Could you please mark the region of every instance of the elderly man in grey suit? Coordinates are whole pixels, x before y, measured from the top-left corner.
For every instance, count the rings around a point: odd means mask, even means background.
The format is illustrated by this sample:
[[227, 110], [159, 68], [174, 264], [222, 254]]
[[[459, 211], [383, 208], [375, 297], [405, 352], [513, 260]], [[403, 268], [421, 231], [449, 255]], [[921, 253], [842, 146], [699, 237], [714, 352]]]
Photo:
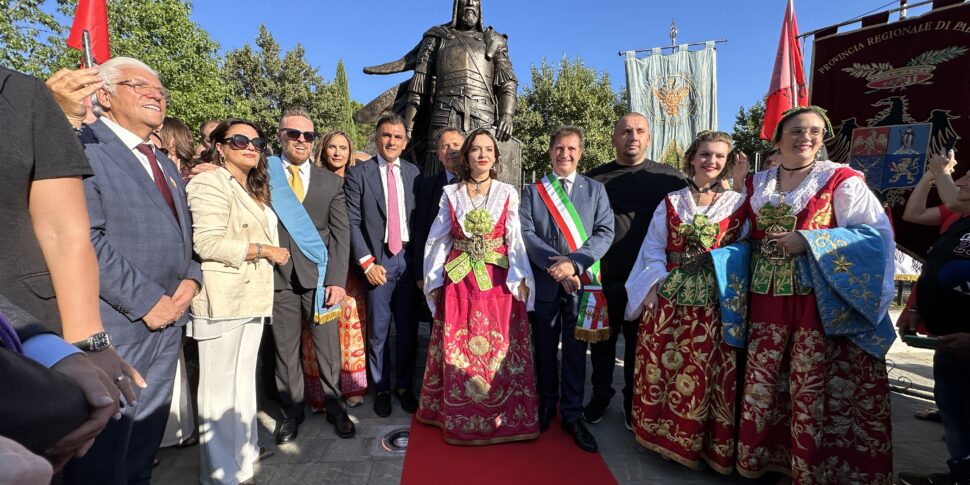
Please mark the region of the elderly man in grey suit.
[[68, 483], [150, 483], [153, 458], [161, 441], [168, 416], [180, 340], [188, 306], [200, 287], [202, 275], [199, 263], [193, 260], [191, 221], [184, 186], [173, 162], [147, 141], [152, 131], [164, 121], [167, 93], [154, 70], [134, 58], [116, 57], [101, 65], [100, 74], [104, 84], [96, 94], [104, 115], [96, 122], [84, 128], [81, 138], [94, 175], [84, 181], [93, 242], [100, 270], [100, 311], [103, 323], [120, 355], [139, 371], [147, 383], [132, 402], [128, 402], [121, 420], [110, 423], [86, 456], [69, 464], [65, 472]]
[[[340, 387], [340, 367], [341, 353], [337, 321], [320, 324], [313, 323], [313, 303], [319, 275], [318, 267], [306, 257], [282, 221], [279, 225], [280, 246], [289, 249], [291, 260], [275, 268], [275, 287], [272, 330], [276, 349], [276, 380], [283, 418], [276, 435], [277, 443], [287, 443], [297, 438], [299, 425], [305, 417], [304, 381], [300, 355], [301, 333], [304, 323], [310, 326], [326, 400], [327, 420], [334, 424], [336, 435], [342, 438], [351, 438], [355, 433], [355, 426], [347, 414]], [[310, 162], [312, 144], [316, 137], [313, 122], [303, 108], [291, 107], [284, 111], [278, 130], [282, 151], [280, 162], [285, 170], [292, 190], [303, 205], [328, 251], [328, 260], [324, 279], [326, 306], [336, 305], [344, 299], [350, 253], [350, 236], [342, 178]]]
[[[597, 450], [596, 440], [580, 420], [583, 410], [583, 391], [587, 342], [576, 335], [586, 330], [577, 329], [578, 316], [592, 312], [593, 307], [580, 309], [581, 301], [601, 301], [595, 297], [581, 298], [584, 291], [591, 291], [589, 275], [598, 273], [598, 262], [609, 248], [614, 235], [613, 214], [603, 185], [576, 172], [577, 166], [582, 156], [584, 141], [583, 131], [578, 127], [564, 126], [551, 135], [550, 156], [553, 172], [524, 189], [520, 209], [520, 220], [526, 248], [536, 280], [536, 310], [530, 314], [535, 349], [538, 386], [540, 397], [539, 422], [541, 431], [548, 429], [550, 420], [555, 416], [557, 401], [562, 415], [562, 426], [581, 449], [592, 452]], [[562, 365], [559, 373], [557, 355], [560, 339], [562, 347]], [[605, 313], [605, 308], [597, 308], [597, 313]]]

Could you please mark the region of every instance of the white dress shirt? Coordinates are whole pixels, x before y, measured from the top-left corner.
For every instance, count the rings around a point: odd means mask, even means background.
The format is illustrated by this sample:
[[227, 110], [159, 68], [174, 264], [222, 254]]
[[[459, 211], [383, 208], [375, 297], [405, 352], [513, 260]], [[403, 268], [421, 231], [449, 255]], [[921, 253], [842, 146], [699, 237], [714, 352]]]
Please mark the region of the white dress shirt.
[[[304, 191], [304, 198], [309, 191], [310, 175], [310, 168], [311, 162], [308, 160], [298, 166], [299, 168], [298, 172], [300, 176]], [[281, 155], [282, 164], [287, 176], [288, 182], [291, 176], [289, 169], [289, 167], [295, 165], [286, 159], [286, 157]]]
[[153, 173], [147, 157], [135, 148], [141, 144], [147, 144], [151, 146], [155, 149], [154, 145], [150, 142], [141, 139], [136, 135], [130, 131], [114, 122], [106, 116], [99, 117], [120, 139], [125, 146], [131, 151], [141, 164], [146, 171], [150, 180], [154, 181]]
[[[393, 167], [397, 188], [397, 192], [399, 219], [401, 227], [400, 232], [402, 243], [409, 242], [409, 237], [405, 193], [402, 174], [400, 157], [393, 161]], [[387, 167], [389, 162], [384, 159], [379, 153], [377, 156], [378, 165], [385, 197], [385, 208], [389, 207], [387, 196], [388, 192], [387, 187]], [[387, 228], [385, 225], [384, 243], [388, 243], [388, 235]]]
[[563, 188], [567, 196], [571, 196], [571, 191], [575, 184], [575, 180], [577, 175], [577, 171], [573, 171], [572, 173], [565, 177], [553, 171], [553, 173], [558, 180], [565, 179], [566, 183], [563, 184]]

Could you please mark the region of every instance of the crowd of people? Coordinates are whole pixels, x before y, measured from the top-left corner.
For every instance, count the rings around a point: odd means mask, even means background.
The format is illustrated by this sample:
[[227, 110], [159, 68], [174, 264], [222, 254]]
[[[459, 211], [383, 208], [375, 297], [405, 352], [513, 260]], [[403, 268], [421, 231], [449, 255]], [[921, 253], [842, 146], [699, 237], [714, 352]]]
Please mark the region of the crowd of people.
[[[444, 171], [427, 176], [403, 157], [409, 141], [403, 118], [388, 113], [374, 126], [374, 155], [361, 155], [346, 132], [319, 133], [305, 109], [284, 109], [274, 133], [243, 119], [210, 120], [199, 126], [198, 145], [186, 124], [166, 115], [167, 93], [155, 71], [137, 59], [116, 57], [95, 68], [61, 71], [45, 82], [0, 67], [0, 123], [10, 136], [0, 152], [9, 182], [0, 195], [5, 268], [0, 274], [0, 376], [8, 390], [1, 396], [0, 457], [9, 483], [44, 483], [57, 471], [64, 483], [149, 483], [159, 446], [199, 444], [202, 483], [252, 483], [255, 463], [271, 453], [257, 442], [258, 363], [273, 370], [261, 384], [278, 394], [277, 444], [294, 442], [309, 410], [322, 413], [341, 439], [357, 434], [348, 411], [370, 395], [375, 415], [389, 417], [395, 406], [438, 428], [448, 444], [477, 445], [536, 439], [555, 422], [586, 452], [599, 450], [590, 426], [602, 421], [612, 400], [618, 337], [625, 340], [621, 402], [624, 424], [638, 444], [686, 467], [754, 478], [773, 473], [793, 483], [893, 483], [892, 427], [885, 355], [897, 334], [887, 313], [893, 294], [893, 231], [885, 210], [857, 170], [818, 157], [833, 129], [822, 108], [793, 108], [777, 123], [769, 166], [755, 174], [726, 132], [702, 131], [685, 152], [682, 170], [645, 159], [651, 131], [645, 116], [630, 112], [615, 122], [615, 160], [580, 175], [585, 139], [583, 128], [565, 125], [549, 135], [549, 173], [520, 189], [498, 180], [504, 161], [492, 129], [441, 131], [435, 153]], [[901, 334], [923, 329], [941, 337], [936, 359], [936, 390], [950, 454], [950, 472], [931, 477], [899, 476], [904, 483], [970, 483], [970, 403], [964, 388], [970, 335], [943, 310], [967, 303], [952, 282], [965, 283], [970, 256], [970, 178], [950, 179], [954, 158], [933, 157], [906, 210], [907, 221], [943, 227], [909, 307], [898, 323]], [[421, 314], [432, 321], [424, 375], [416, 375]], [[947, 208], [926, 208], [927, 192], [934, 181]], [[593, 374], [586, 384], [587, 351]]]

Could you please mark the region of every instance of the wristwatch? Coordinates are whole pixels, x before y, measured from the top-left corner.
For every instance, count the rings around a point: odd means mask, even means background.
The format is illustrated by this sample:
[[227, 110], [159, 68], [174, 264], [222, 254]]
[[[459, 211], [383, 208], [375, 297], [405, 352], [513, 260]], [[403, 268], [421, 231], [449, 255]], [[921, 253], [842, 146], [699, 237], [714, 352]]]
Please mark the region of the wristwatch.
[[84, 340], [72, 344], [83, 351], [90, 352], [99, 352], [104, 350], [111, 346], [111, 339], [109, 333], [103, 331], [94, 334]]

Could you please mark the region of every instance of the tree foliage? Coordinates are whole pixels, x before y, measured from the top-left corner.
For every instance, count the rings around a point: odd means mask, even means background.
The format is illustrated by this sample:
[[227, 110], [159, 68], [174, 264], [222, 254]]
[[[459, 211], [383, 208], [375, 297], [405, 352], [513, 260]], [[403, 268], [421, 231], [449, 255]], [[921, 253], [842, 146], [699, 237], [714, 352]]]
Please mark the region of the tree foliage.
[[765, 108], [763, 100], [756, 103], [748, 109], [741, 107], [736, 117], [732, 135], [735, 147], [743, 151], [749, 156], [750, 162], [753, 169], [756, 154], [765, 152], [773, 146], [767, 141], [760, 139], [760, 133], [762, 126]]
[[562, 125], [575, 125], [585, 129], [585, 150], [578, 170], [583, 172], [613, 159], [612, 134], [614, 123], [626, 111], [617, 94], [612, 88], [607, 74], [598, 72], [584, 65], [581, 57], [571, 61], [563, 57], [557, 69], [545, 62], [531, 68], [531, 86], [526, 87], [519, 97], [515, 120], [515, 135], [523, 141], [523, 176], [525, 181], [530, 181], [534, 171], [537, 177], [551, 170], [548, 154], [549, 135]]
[[[40, 77], [46, 77], [61, 64], [60, 58], [64, 55], [64, 37], [67, 27], [61, 24], [54, 14], [45, 11], [46, 0], [0, 0], [0, 64], [11, 69]], [[63, 7], [63, 1], [58, 1], [57, 4]]]
[[343, 61], [341, 58], [337, 65], [336, 74], [333, 83], [333, 87], [335, 94], [335, 101], [337, 104], [337, 119], [332, 129], [341, 130], [348, 134], [351, 138], [355, 147], [362, 147], [366, 142], [366, 137], [358, 136], [357, 132], [357, 128], [352, 116], [354, 111], [353, 101], [350, 96], [349, 86]]

